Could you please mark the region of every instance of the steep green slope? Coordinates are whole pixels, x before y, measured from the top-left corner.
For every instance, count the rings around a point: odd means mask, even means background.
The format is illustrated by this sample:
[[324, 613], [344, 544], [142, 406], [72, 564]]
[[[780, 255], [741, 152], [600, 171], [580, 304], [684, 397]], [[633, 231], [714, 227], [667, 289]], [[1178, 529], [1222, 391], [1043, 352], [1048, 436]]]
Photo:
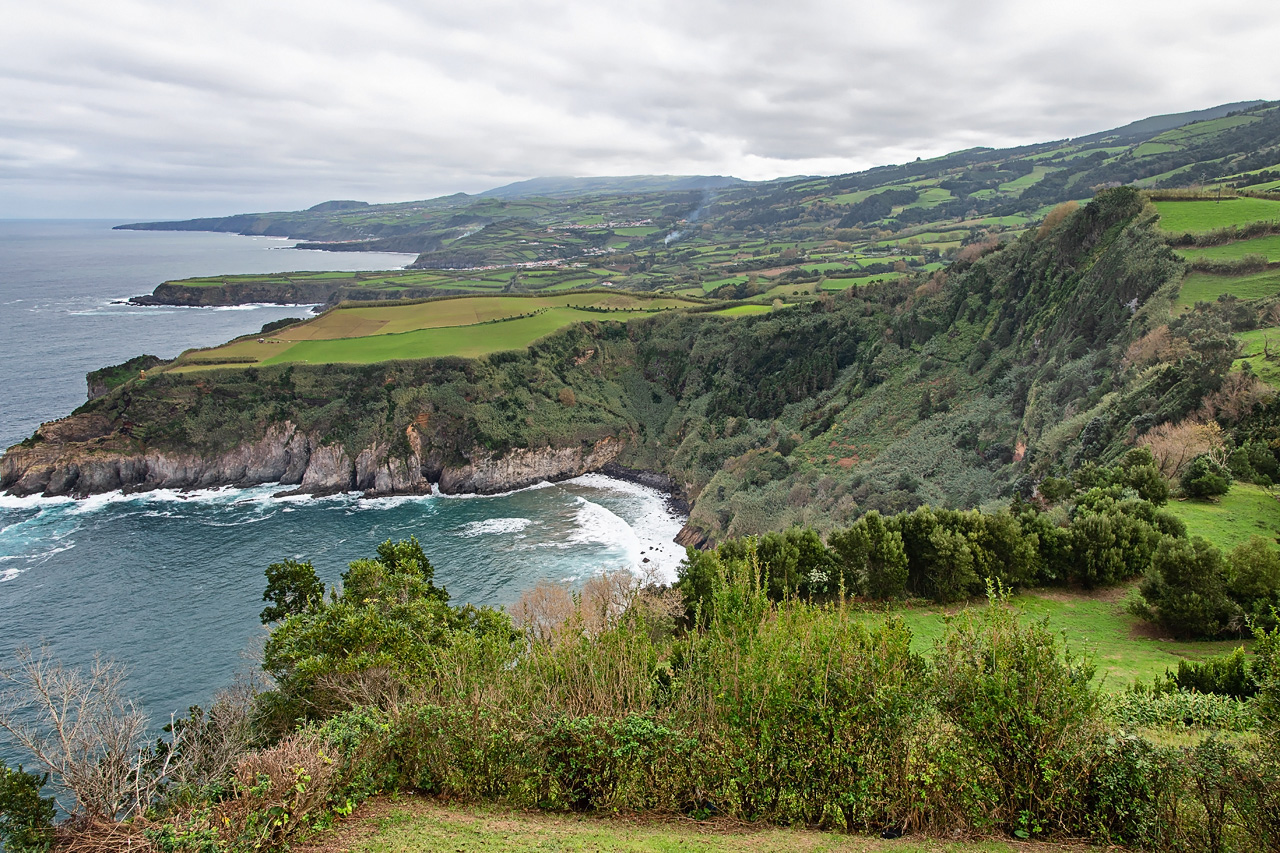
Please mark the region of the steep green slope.
[[958, 264], [922, 283], [903, 281], [849, 289], [785, 311], [746, 316], [664, 313], [629, 322], [584, 322], [519, 351], [472, 360], [450, 358], [357, 365], [281, 365], [160, 375], [129, 384], [80, 410], [116, 426], [93, 446], [222, 451], [258, 440], [271, 425], [288, 421], [352, 455], [376, 445], [404, 457], [413, 446], [436, 465], [463, 460], [477, 448], [498, 456], [519, 448], [576, 447], [613, 435], [626, 441], [619, 462], [670, 474], [693, 501], [689, 540], [699, 541], [804, 523], [826, 528], [874, 508], [892, 512], [922, 504], [975, 505], [1029, 491], [1036, 479], [1061, 464], [1118, 453], [1135, 427], [1182, 417], [1224, 369], [1220, 362], [1126, 366], [1124, 356], [1132, 341], [1163, 321], [1183, 268], [1154, 227], [1155, 215], [1132, 188], [1113, 189], [1042, 235], [1029, 232], [1009, 247]]

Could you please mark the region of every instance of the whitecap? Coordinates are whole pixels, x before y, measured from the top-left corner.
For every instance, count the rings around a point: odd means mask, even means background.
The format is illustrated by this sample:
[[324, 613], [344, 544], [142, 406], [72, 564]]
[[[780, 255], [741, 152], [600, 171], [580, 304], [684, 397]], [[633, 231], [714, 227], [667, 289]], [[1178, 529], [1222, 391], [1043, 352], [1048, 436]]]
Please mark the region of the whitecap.
[[546, 481], [541, 481], [525, 487], [508, 491], [488, 494], [447, 494], [440, 492], [437, 484], [432, 484], [432, 495], [453, 500], [466, 500], [505, 497], [525, 492], [557, 487], [557, 483]]
[[456, 531], [457, 535], [469, 538], [485, 535], [492, 535], [518, 533], [530, 525], [532, 521], [526, 518], [494, 518], [485, 520], [469, 522]]

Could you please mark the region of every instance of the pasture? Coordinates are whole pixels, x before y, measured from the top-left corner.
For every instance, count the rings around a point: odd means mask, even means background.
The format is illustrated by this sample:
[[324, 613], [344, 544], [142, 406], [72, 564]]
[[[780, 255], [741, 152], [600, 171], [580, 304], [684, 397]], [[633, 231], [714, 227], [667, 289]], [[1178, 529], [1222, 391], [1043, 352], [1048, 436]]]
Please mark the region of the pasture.
[[1183, 281], [1177, 304], [1184, 308], [1190, 308], [1197, 302], [1214, 302], [1220, 295], [1229, 294], [1245, 300], [1264, 298], [1280, 293], [1280, 270], [1265, 270], [1261, 272], [1242, 275], [1228, 275], [1194, 272], [1188, 275]]
[[[1090, 654], [1097, 668], [1095, 676], [1105, 691], [1120, 692], [1136, 679], [1148, 681], [1163, 675], [1168, 668], [1176, 671], [1179, 659], [1199, 660], [1229, 651], [1241, 645], [1241, 641], [1179, 641], [1153, 636], [1148, 624], [1127, 612], [1125, 602], [1131, 587], [1072, 593], [1061, 590], [1031, 590], [1012, 597], [1011, 602], [1030, 620], [1047, 619], [1051, 629], [1062, 634], [1073, 652]], [[926, 654], [943, 635], [947, 619], [957, 612], [957, 607], [930, 606], [898, 608], [879, 613], [864, 613], [857, 617], [871, 626], [889, 618], [900, 618], [913, 633], [912, 646], [917, 651]], [[969, 605], [980, 608], [988, 605], [982, 602]]]
[[1269, 235], [1251, 239], [1237, 241], [1223, 245], [1200, 248], [1180, 249], [1178, 253], [1189, 259], [1201, 258], [1211, 260], [1228, 261], [1241, 259], [1248, 255], [1258, 255], [1264, 257], [1271, 263], [1280, 262], [1280, 235]]
[[168, 369], [182, 372], [220, 367], [300, 363], [369, 363], [387, 360], [448, 356], [477, 357], [504, 350], [519, 349], [576, 321], [623, 320], [649, 312], [690, 307], [699, 303], [676, 297], [644, 297], [624, 292], [591, 292], [536, 296], [485, 296], [438, 299], [411, 303], [351, 304], [332, 310], [312, 320], [263, 336], [247, 336], [216, 348], [186, 353]]
[[1172, 201], [1157, 201], [1153, 202], [1160, 215], [1159, 227], [1166, 232], [1178, 234], [1187, 232], [1196, 233], [1256, 222], [1280, 219], [1280, 201], [1244, 197], [1216, 200]]
[[1166, 508], [1187, 525], [1188, 535], [1203, 537], [1226, 552], [1247, 541], [1253, 536], [1260, 536], [1275, 546], [1280, 538], [1280, 501], [1264, 487], [1238, 482], [1233, 484], [1229, 492], [1213, 501], [1188, 499], [1171, 501]]

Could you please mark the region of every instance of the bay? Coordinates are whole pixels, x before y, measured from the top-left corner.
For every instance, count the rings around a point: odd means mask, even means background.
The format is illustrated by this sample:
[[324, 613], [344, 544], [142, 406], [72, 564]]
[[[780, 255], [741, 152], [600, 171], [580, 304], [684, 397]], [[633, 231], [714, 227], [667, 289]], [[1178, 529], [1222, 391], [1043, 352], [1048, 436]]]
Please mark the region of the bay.
[[[683, 551], [671, 542], [683, 521], [657, 491], [596, 475], [490, 497], [277, 498], [278, 487], [96, 496], [85, 500], [0, 497], [0, 660], [11, 661], [15, 648], [43, 645], [68, 664], [85, 665], [98, 653], [127, 664], [130, 690], [157, 722], [209, 698], [248, 665], [264, 631], [258, 619], [266, 565], [284, 558], [311, 559], [325, 583], [334, 585], [350, 560], [371, 555], [379, 542], [418, 536], [455, 603], [508, 605], [541, 580], [577, 585], [596, 572], [627, 568], [670, 582]], [[305, 309], [287, 306], [251, 306], [232, 309], [141, 307], [113, 304], [129, 296], [148, 292], [162, 280], [191, 276], [292, 270], [393, 268], [407, 263], [408, 256], [305, 252], [290, 249], [287, 241], [220, 234], [110, 231], [111, 221], [0, 222], [0, 443], [6, 446], [28, 436], [40, 422], [67, 414], [85, 400], [84, 372], [146, 352], [167, 358], [188, 347], [215, 344]], [[11, 758], [0, 744], [0, 760]]]

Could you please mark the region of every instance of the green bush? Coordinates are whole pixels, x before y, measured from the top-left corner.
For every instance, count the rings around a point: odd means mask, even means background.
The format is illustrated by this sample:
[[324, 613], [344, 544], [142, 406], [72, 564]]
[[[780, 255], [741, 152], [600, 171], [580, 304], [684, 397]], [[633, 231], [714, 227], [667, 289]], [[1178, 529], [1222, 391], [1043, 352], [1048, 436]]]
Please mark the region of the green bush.
[[950, 625], [934, 657], [934, 681], [939, 709], [956, 728], [958, 740], [987, 768], [1000, 824], [1022, 837], [1061, 830], [1069, 831], [1084, 820], [1084, 795], [1091, 766], [1090, 745], [1102, 728], [1097, 693], [1090, 683], [1094, 671], [1092, 665], [1065, 652], [1045, 621], [1023, 626], [1016, 611], [995, 598], [989, 607], [976, 614], [968, 610]]
[[1231, 482], [1231, 475], [1229, 470], [1205, 454], [1196, 457], [1184, 468], [1179, 481], [1183, 491], [1189, 498], [1208, 498], [1228, 493]]
[[1240, 699], [1248, 699], [1257, 693], [1257, 687], [1242, 648], [1237, 648], [1230, 654], [1195, 662], [1180, 660], [1177, 673], [1167, 676], [1179, 690], [1215, 694]]
[[1137, 603], [1136, 612], [1151, 619], [1177, 635], [1195, 637], [1214, 637], [1239, 628], [1240, 608], [1228, 597], [1224, 562], [1219, 551], [1203, 539], [1196, 537], [1189, 540], [1167, 539], [1161, 541], [1152, 560], [1151, 567], [1140, 587], [1142, 601]]
[[41, 796], [42, 789], [48, 782], [50, 776], [24, 771], [20, 764], [16, 769], [0, 765], [0, 839], [9, 853], [43, 853], [52, 842], [55, 811], [54, 798]]

